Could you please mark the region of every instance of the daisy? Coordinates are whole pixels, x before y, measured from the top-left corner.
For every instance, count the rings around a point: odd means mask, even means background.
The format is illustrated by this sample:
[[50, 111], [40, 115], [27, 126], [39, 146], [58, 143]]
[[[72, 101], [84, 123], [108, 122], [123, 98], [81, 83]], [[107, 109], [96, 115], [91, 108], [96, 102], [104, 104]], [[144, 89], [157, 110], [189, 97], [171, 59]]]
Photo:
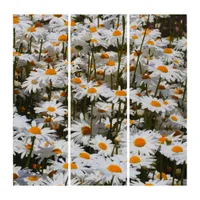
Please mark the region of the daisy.
[[168, 145], [162, 145], [161, 148], [160, 153], [171, 159], [172, 161], [175, 160], [177, 165], [182, 164], [185, 162], [187, 162], [187, 152], [186, 145], [187, 147], [187, 142], [182, 143], [180, 142], [174, 142], [173, 144], [166, 146]]
[[152, 165], [156, 161], [155, 157], [151, 156], [140, 155], [136, 153], [137, 154], [131, 154], [130, 157], [130, 161], [129, 161], [131, 166], [134, 167], [138, 168], [140, 169], [141, 167], [154, 168]]
[[37, 139], [41, 139], [43, 138], [49, 141], [51, 141], [53, 136], [54, 137], [56, 136], [52, 134], [50, 134], [55, 132], [55, 130], [51, 130], [50, 128], [43, 128], [44, 124], [43, 123], [37, 124], [35, 120], [34, 119], [31, 123], [31, 125], [27, 124], [26, 127], [25, 135], [26, 139], [31, 138], [29, 137], [34, 137], [34, 135]]
[[118, 90], [113, 90], [112, 93], [108, 93], [108, 95], [105, 95], [110, 98], [106, 101], [116, 103], [118, 103], [116, 102], [121, 101], [125, 102], [127, 97], [127, 93], [126, 89], [121, 89], [119, 86]]
[[148, 70], [152, 72], [151, 77], [156, 77], [158, 76], [168, 81], [182, 80], [180, 79], [182, 79], [181, 72], [178, 70], [173, 68], [174, 65], [173, 64], [169, 65], [165, 65], [162, 61], [158, 60], [155, 60], [151, 62], [148, 68]]
[[98, 150], [98, 153], [101, 154], [107, 155], [111, 155], [111, 154], [113, 150], [114, 145], [113, 145], [111, 140], [107, 139], [108, 138], [101, 136], [103, 135], [96, 135], [95, 137], [91, 139], [90, 144], [90, 145], [94, 150]]
[[141, 98], [142, 108], [144, 109], [148, 108], [147, 109], [153, 112], [157, 112], [157, 113], [161, 112], [165, 112], [166, 110], [165, 104], [164, 104], [163, 100], [151, 97], [145, 96]]
[[138, 133], [132, 134], [131, 133], [130, 140], [130, 151], [133, 153], [140, 153], [140, 154], [149, 156], [150, 155], [154, 155], [158, 147], [155, 145], [157, 132], [156, 132], [149, 130], [147, 131], [139, 131]]
[[56, 100], [51, 101], [41, 102], [41, 103], [37, 105], [40, 107], [35, 107], [34, 109], [36, 113], [44, 113], [44, 112], [51, 116], [55, 117], [58, 116], [64, 116], [67, 110], [64, 105], [63, 107], [62, 104], [63, 103], [56, 103]]
[[179, 114], [174, 114], [176, 113], [172, 114], [171, 114], [169, 118], [170, 121], [172, 125], [178, 125], [180, 127], [185, 127], [186, 128], [187, 127], [186, 123], [186, 119], [185, 119]]
[[82, 112], [80, 115], [80, 122], [74, 120], [74, 122], [71, 127], [72, 135], [71, 133], [71, 138], [75, 140], [74, 141], [79, 143], [83, 143], [83, 145], [88, 145], [88, 141], [90, 140], [90, 135], [92, 134], [90, 125], [87, 123], [85, 121]]

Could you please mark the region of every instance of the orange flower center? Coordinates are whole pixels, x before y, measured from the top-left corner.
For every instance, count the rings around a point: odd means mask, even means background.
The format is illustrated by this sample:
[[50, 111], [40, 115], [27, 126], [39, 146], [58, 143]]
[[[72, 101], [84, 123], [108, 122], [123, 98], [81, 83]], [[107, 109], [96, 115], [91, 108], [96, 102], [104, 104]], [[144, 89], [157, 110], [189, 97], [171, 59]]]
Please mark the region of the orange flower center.
[[126, 96], [127, 95], [126, 92], [127, 91], [117, 90], [115, 93], [116, 96]]
[[97, 43], [97, 40], [95, 39], [91, 39], [90, 42], [93, 43]]
[[130, 163], [135, 164], [136, 163], [140, 163], [141, 161], [141, 159], [137, 156], [132, 156], [130, 159]]
[[57, 73], [55, 69], [51, 68], [50, 68], [46, 70], [45, 73], [47, 75], [56, 75]]
[[79, 78], [76, 77], [72, 79], [72, 82], [78, 84], [82, 83], [82, 80]]
[[13, 24], [18, 24], [19, 22], [19, 17], [17, 16], [13, 16]]
[[81, 131], [83, 135], [89, 135], [91, 132], [91, 128], [87, 126], [85, 126], [81, 128]]
[[107, 169], [109, 171], [113, 173], [122, 173], [122, 170], [118, 165], [112, 164], [108, 166]]
[[137, 138], [136, 140], [135, 138], [134, 145], [138, 147], [142, 147], [145, 146], [146, 142], [145, 139], [141, 138]]
[[160, 102], [153, 100], [152, 99], [151, 104], [152, 106], [157, 107], [161, 107], [161, 106]]
[[[164, 173], [162, 173], [162, 177], [164, 180], [168, 180], [167, 175]], [[160, 173], [158, 173], [157, 176], [158, 179], [160, 179]]]
[[113, 60], [109, 60], [106, 64], [108, 66], [115, 66], [115, 62]]
[[110, 56], [106, 53], [102, 53], [100, 57], [103, 59], [108, 59], [109, 57]]
[[172, 149], [173, 152], [178, 153], [183, 152], [183, 148], [180, 146], [174, 146]]
[[62, 154], [62, 151], [60, 149], [56, 148], [57, 149], [54, 149], [51, 151], [57, 155]]
[[158, 70], [164, 73], [167, 73], [168, 72], [168, 68], [165, 66], [158, 66], [157, 69]]
[[159, 85], [159, 89], [161, 90], [165, 90], [165, 86], [163, 85]]
[[117, 30], [115, 30], [112, 35], [114, 36], [118, 36], [122, 35], [121, 31]]
[[148, 40], [146, 43], [146, 44], [153, 45], [154, 45], [154, 42], [152, 40]]
[[49, 107], [48, 106], [47, 111], [51, 112], [55, 112], [53, 111], [57, 110], [53, 107]]
[[146, 183], [146, 184], [143, 185], [145, 186], [154, 186], [154, 185], [150, 183]]
[[164, 137], [162, 137], [157, 140], [162, 144], [164, 144], [164, 143], [166, 140], [166, 138]]
[[81, 152], [79, 155], [80, 157], [88, 160], [90, 159], [90, 154], [89, 154], [85, 152]]
[[27, 32], [36, 32], [36, 28], [34, 27], [29, 27], [28, 29], [27, 27]]
[[[78, 169], [77, 165], [75, 163], [71, 163], [71, 169]], [[68, 169], [68, 163], [64, 163], [63, 166], [64, 169]]]
[[89, 94], [93, 94], [97, 92], [98, 91], [94, 88], [88, 88], [88, 92]]
[[31, 83], [34, 85], [38, 83], [36, 80], [31, 80]]
[[97, 28], [92, 26], [90, 28], [90, 32], [94, 33], [95, 32], [97, 31]]
[[178, 121], [178, 118], [175, 116], [171, 116], [171, 119], [174, 121]]
[[136, 35], [132, 35], [132, 39], [138, 39], [138, 36]]
[[105, 143], [101, 142], [98, 144], [99, 148], [103, 149], [101, 150], [106, 150], [107, 149], [107, 145]]
[[67, 41], [67, 35], [63, 34], [59, 36], [58, 39], [59, 41], [63, 41], [63, 42]]
[[28, 179], [30, 181], [37, 181], [39, 178], [36, 176], [29, 176]]
[[166, 54], [171, 54], [172, 53], [172, 49], [170, 48], [166, 48], [162, 51]]
[[34, 126], [32, 127], [27, 131], [33, 134], [37, 135], [41, 134], [41, 129], [36, 126]]
[[25, 146], [27, 150], [31, 150], [32, 145], [30, 144], [28, 144]]
[[60, 18], [62, 15], [63, 14], [54, 14], [55, 17]]
[[20, 177], [15, 173], [13, 173], [13, 179], [16, 179]]

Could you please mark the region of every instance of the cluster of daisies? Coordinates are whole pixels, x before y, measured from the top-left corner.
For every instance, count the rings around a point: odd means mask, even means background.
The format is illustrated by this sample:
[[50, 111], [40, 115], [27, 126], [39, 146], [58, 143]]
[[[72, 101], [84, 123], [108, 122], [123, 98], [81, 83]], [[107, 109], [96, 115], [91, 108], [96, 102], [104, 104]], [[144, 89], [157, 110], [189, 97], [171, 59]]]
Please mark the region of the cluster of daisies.
[[[127, 181], [132, 185], [186, 185], [187, 151], [187, 127], [186, 123], [187, 113], [187, 76], [186, 57], [187, 45], [185, 21], [185, 16], [167, 15], [130, 15], [130, 24], [127, 24], [126, 15], [71, 15], [71, 19], [68, 23], [68, 16], [60, 14], [48, 15], [13, 15], [13, 130], [13, 150], [14, 158], [13, 181], [14, 185], [67, 185], [70, 177], [70, 185], [127, 185]], [[127, 40], [130, 40], [130, 62], [127, 64]], [[130, 90], [127, 91], [127, 70], [129, 73]], [[70, 26], [70, 46], [68, 48], [68, 30]], [[68, 93], [70, 97], [70, 112], [68, 112]], [[130, 169], [130, 177], [127, 177], [127, 163]], [[129, 108], [130, 120], [127, 119], [127, 108]], [[71, 125], [68, 128], [68, 119], [70, 113]], [[129, 34], [130, 38], [127, 38], [127, 26], [129, 26]], [[129, 97], [130, 105], [127, 105], [127, 93]], [[70, 138], [70, 152], [68, 152], [68, 142]], [[67, 85], [69, 75], [71, 84]], [[71, 162], [67, 161], [70, 153]], [[130, 147], [127, 153], [127, 142]], [[131, 156], [127, 161], [127, 154]], [[128, 142], [126, 135], [130, 136]]]
[[185, 30], [185, 20], [184, 16], [168, 15], [131, 15], [130, 20], [130, 111], [130, 184], [134, 186], [141, 185], [151, 186], [158, 185], [186, 185], [187, 143], [187, 105], [186, 101], [187, 77], [187, 66], [186, 62], [187, 42]]
[[127, 155], [126, 146], [127, 128], [127, 71], [127, 56], [126, 16], [120, 15], [71, 15], [71, 26], [71, 99], [72, 120], [71, 131], [71, 176], [72, 184], [85, 185], [126, 185], [127, 179]]
[[14, 133], [13, 138], [14, 167], [13, 174], [13, 179], [14, 185], [66, 185], [68, 178], [67, 173], [68, 169], [67, 156], [68, 158], [67, 128], [68, 110], [67, 112], [68, 98], [68, 68], [67, 70], [68, 63], [66, 59], [68, 51], [68, 19], [67, 15], [62, 15], [56, 14], [54, 15], [13, 15], [13, 99], [14, 103], [13, 124]]

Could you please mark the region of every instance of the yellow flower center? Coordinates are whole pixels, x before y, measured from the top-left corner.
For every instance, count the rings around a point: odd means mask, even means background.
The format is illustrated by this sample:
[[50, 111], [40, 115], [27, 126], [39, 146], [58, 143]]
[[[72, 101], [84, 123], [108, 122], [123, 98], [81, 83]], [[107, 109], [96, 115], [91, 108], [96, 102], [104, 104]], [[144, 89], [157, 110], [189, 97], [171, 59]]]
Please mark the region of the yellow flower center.
[[53, 107], [49, 107], [48, 106], [47, 111], [51, 112], [55, 112], [53, 111], [57, 110]]
[[105, 113], [106, 111], [107, 110], [101, 109], [96, 110], [100, 113]]
[[126, 96], [127, 95], [126, 92], [127, 91], [117, 90], [115, 93], [116, 96]]
[[93, 94], [97, 92], [98, 91], [94, 88], [88, 88], [88, 92], [89, 94]]
[[152, 99], [151, 104], [152, 106], [157, 107], [161, 107], [161, 105], [159, 101], [153, 100]]
[[148, 40], [146, 43], [146, 44], [153, 45], [154, 45], [154, 42], [152, 40]]
[[46, 70], [45, 73], [47, 75], [56, 75], [57, 73], [55, 69], [51, 68], [50, 68]]
[[64, 91], [60, 93], [61, 98], [62, 97], [66, 97], [67, 93], [66, 95], [66, 91], [65, 93]]
[[137, 156], [132, 156], [130, 159], [130, 163], [135, 164], [136, 163], [140, 163], [141, 161], [141, 159]]
[[106, 150], [107, 149], [107, 145], [105, 143], [101, 142], [98, 144], [99, 148], [103, 149], [101, 150]]
[[166, 140], [166, 138], [164, 137], [162, 137], [157, 140], [162, 144], [164, 144], [164, 143]]
[[108, 59], [109, 57], [110, 56], [106, 53], [102, 53], [100, 57], [103, 59]]
[[138, 27], [136, 25], [132, 25], [131, 28], [132, 29], [136, 29]]
[[28, 179], [30, 181], [37, 181], [39, 178], [36, 176], [29, 176]]
[[[162, 173], [162, 179], [167, 180], [168, 180], [167, 175], [164, 173]], [[160, 179], [160, 173], [158, 173], [157, 176], [158, 179]]]
[[171, 116], [171, 119], [174, 121], [178, 121], [178, 118], [175, 116]]
[[95, 39], [91, 39], [90, 42], [93, 43], [97, 43], [97, 40]]
[[138, 147], [142, 147], [145, 146], [146, 142], [145, 139], [141, 138], [137, 138], [136, 140], [135, 138], [134, 145]]
[[159, 89], [161, 90], [165, 90], [165, 86], [163, 85], [159, 85]]
[[63, 14], [54, 14], [55, 17], [60, 18], [62, 15]]
[[59, 41], [63, 41], [63, 42], [67, 41], [67, 35], [63, 34], [59, 36], [58, 39]]
[[117, 30], [115, 30], [112, 35], [114, 36], [118, 36], [122, 35], [121, 31]]
[[104, 126], [108, 129], [110, 129], [110, 124], [107, 124]]
[[29, 27], [28, 29], [27, 27], [27, 32], [36, 32], [36, 28], [34, 27]]
[[78, 84], [82, 83], [82, 80], [79, 78], [76, 77], [72, 79], [72, 82]]
[[183, 94], [183, 90], [181, 88], [177, 88], [174, 90], [174, 94]]
[[132, 35], [132, 39], [138, 39], [138, 36], [136, 35]]
[[22, 55], [18, 52], [13, 52], [13, 56], [20, 56]]
[[146, 30], [146, 35], [148, 35], [151, 31], [151, 29], [147, 28], [148, 29], [144, 29], [143, 33], [142, 31], [143, 36], [145, 34], [145, 30]]
[[85, 152], [81, 152], [79, 155], [80, 157], [88, 160], [90, 159], [90, 154]]
[[143, 185], [145, 186], [154, 186], [154, 185], [150, 183], [146, 183], [146, 184]]
[[81, 128], [81, 131], [83, 135], [89, 135], [91, 132], [91, 128], [87, 126], [85, 126]]
[[16, 179], [20, 177], [15, 173], [13, 173], [13, 179]]
[[164, 73], [167, 73], [168, 72], [168, 68], [165, 66], [158, 66], [157, 69], [158, 70]]
[[60, 149], [56, 148], [57, 149], [54, 149], [51, 151], [57, 155], [62, 154], [62, 151]]
[[172, 53], [172, 49], [170, 48], [164, 48], [163, 52], [166, 54], [171, 54]]
[[38, 83], [36, 80], [31, 80], [31, 83], [34, 85]]
[[97, 70], [96, 74], [97, 73], [99, 75], [103, 75], [104, 74], [103, 70]]
[[19, 22], [19, 17], [17, 16], [13, 16], [13, 24], [18, 24]]
[[93, 26], [90, 27], [90, 32], [92, 32], [93, 33], [97, 31], [97, 28]]
[[25, 146], [27, 150], [31, 150], [32, 145], [30, 144], [28, 144]]
[[32, 127], [27, 131], [33, 134], [37, 135], [41, 134], [41, 129], [39, 127], [35, 126]]
[[109, 60], [106, 64], [108, 66], [112, 66], [110, 67], [115, 66], [115, 62], [113, 60]]
[[183, 152], [183, 148], [180, 146], [174, 146], [172, 149], [173, 152], [178, 153]]
[[112, 164], [108, 166], [107, 169], [109, 171], [113, 173], [122, 173], [122, 171], [121, 167], [117, 166], [119, 165]]
[[[71, 163], [71, 169], [78, 169], [77, 165], [75, 163]], [[64, 169], [68, 169], [68, 163], [64, 163], [63, 166]]]

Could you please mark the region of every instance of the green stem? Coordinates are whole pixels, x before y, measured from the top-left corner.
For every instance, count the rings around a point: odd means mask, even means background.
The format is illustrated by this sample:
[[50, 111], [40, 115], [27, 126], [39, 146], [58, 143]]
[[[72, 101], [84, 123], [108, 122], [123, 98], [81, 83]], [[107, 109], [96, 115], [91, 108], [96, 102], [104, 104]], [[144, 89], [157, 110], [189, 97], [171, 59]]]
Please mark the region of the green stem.
[[26, 162], [25, 167], [29, 167], [32, 153], [33, 152], [33, 148], [36, 136], [35, 138], [35, 136], [31, 138], [32, 142], [30, 152], [28, 156], [28, 158]]
[[115, 137], [119, 136], [118, 135], [118, 131], [119, 125], [118, 126], [119, 123], [119, 119], [121, 111], [121, 100], [119, 100], [119, 104], [118, 113], [116, 127], [116, 133]]
[[159, 87], [160, 83], [162, 78], [160, 77], [158, 82], [154, 96], [155, 97], [156, 97]]
[[41, 38], [40, 48], [38, 60], [39, 62], [41, 59], [41, 54], [42, 50], [43, 40]]
[[173, 161], [173, 176], [172, 185], [174, 185], [175, 178], [176, 170], [176, 161]]
[[160, 154], [160, 180], [162, 180], [162, 176], [163, 168], [163, 156], [164, 155]]
[[181, 185], [183, 185], [183, 182], [185, 173], [186, 163], [184, 161], [183, 166], [181, 172]]
[[91, 107], [91, 114], [90, 118], [91, 116], [90, 127], [91, 129], [90, 138], [92, 138], [92, 134], [93, 120], [93, 109], [95, 102], [95, 98], [92, 102]]
[[[134, 75], [132, 81], [132, 85], [134, 85], [135, 81], [137, 68], [138, 66], [141, 53], [141, 52], [143, 45], [147, 30], [147, 26], [145, 29], [145, 30], [141, 45], [140, 47], [139, 54], [137, 58], [135, 70]], [[148, 17], [147, 24], [149, 20], [149, 15]]]
[[13, 48], [15, 48], [16, 38], [16, 31], [14, 27], [13, 32]]

